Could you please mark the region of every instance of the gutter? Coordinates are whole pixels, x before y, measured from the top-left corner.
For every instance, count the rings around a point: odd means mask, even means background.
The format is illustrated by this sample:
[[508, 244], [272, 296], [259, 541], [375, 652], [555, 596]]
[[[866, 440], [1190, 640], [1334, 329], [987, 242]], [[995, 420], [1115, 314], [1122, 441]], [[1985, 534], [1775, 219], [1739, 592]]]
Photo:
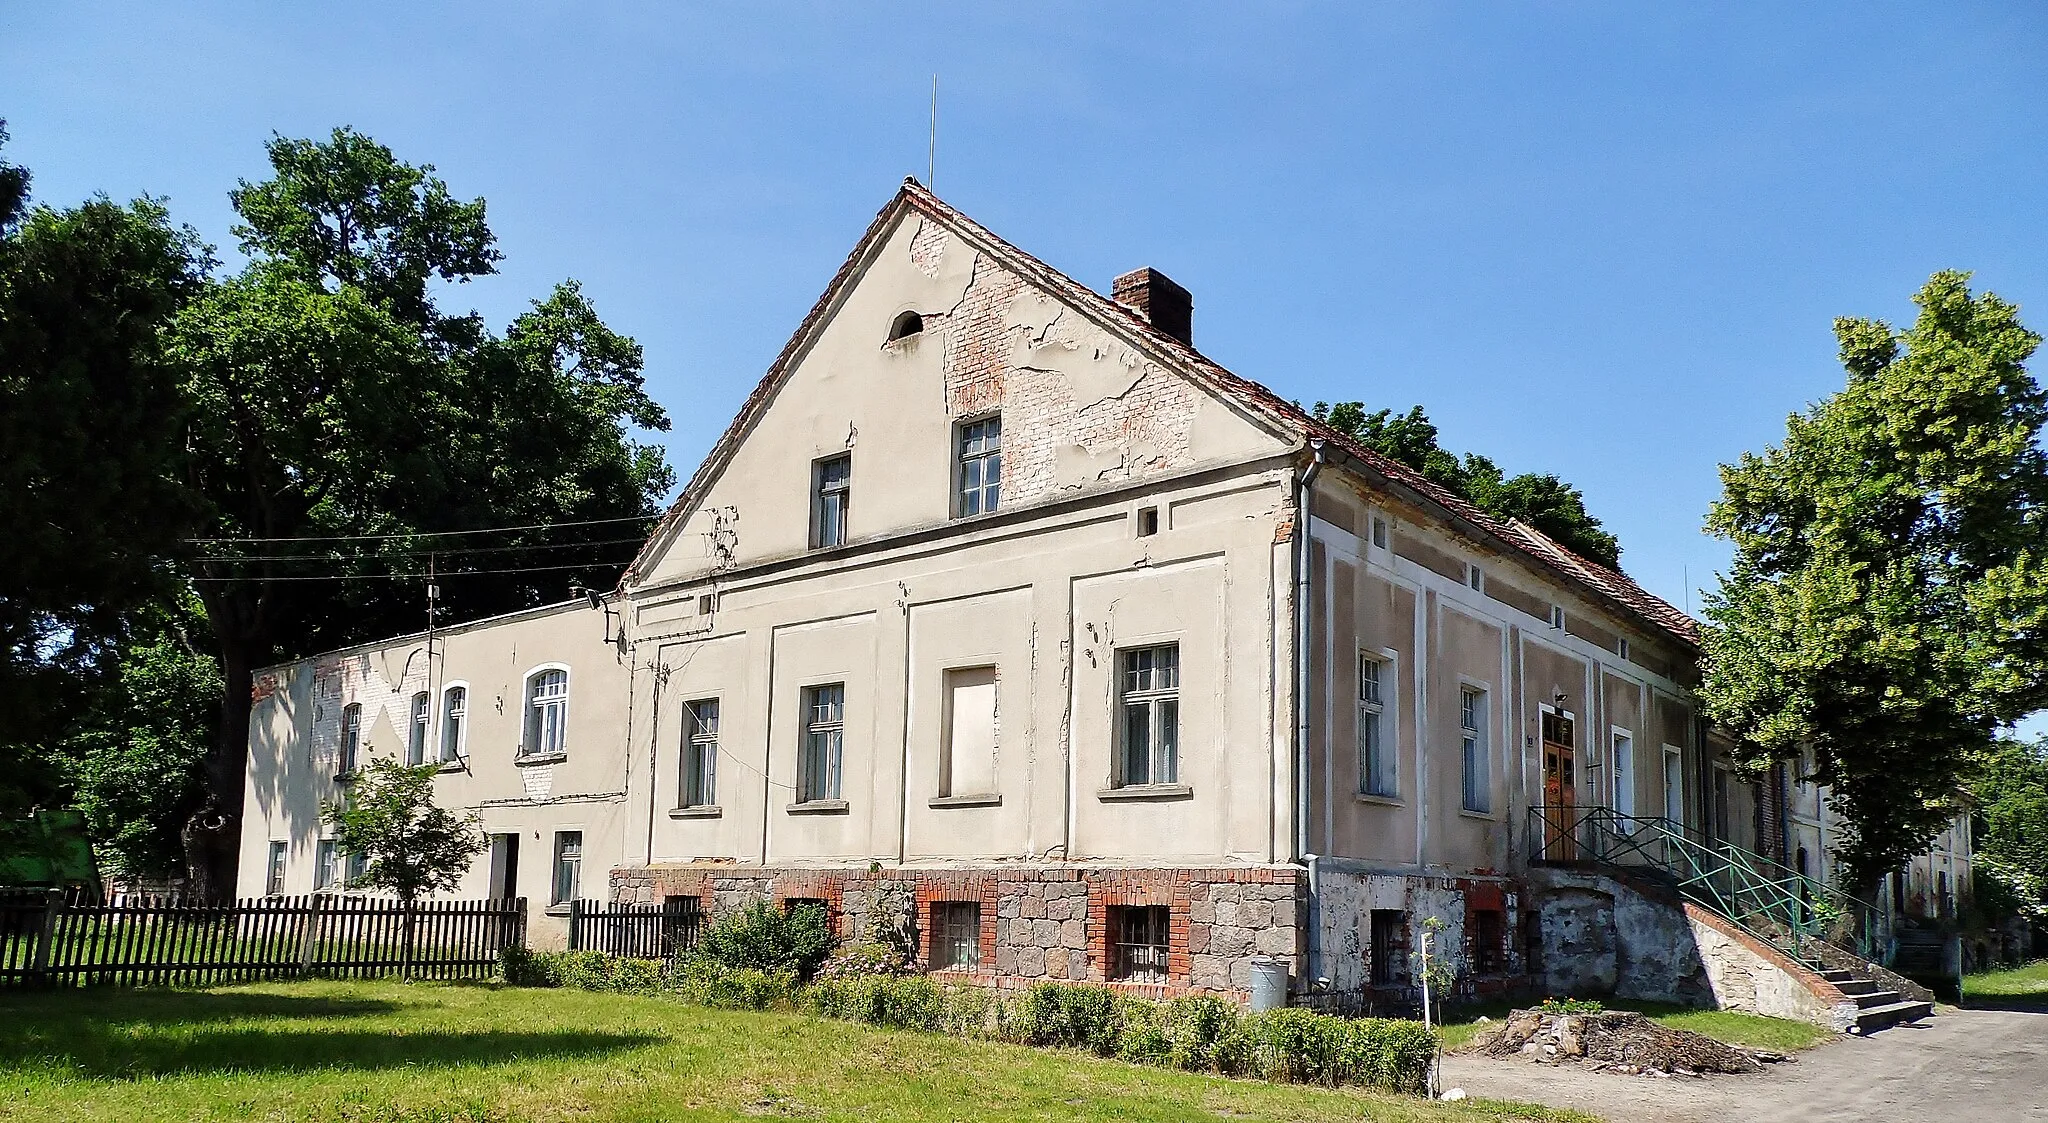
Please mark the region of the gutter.
[[1297, 986], [1304, 990], [1322, 975], [1318, 857], [1309, 851], [1311, 714], [1308, 702], [1311, 687], [1310, 636], [1310, 610], [1313, 572], [1311, 551], [1314, 485], [1325, 462], [1324, 441], [1312, 438], [1307, 445], [1312, 458], [1296, 481], [1296, 519], [1293, 533], [1296, 570], [1294, 605], [1294, 651], [1296, 678], [1294, 701], [1296, 749], [1295, 781], [1296, 803], [1296, 860], [1306, 865], [1308, 873], [1307, 916], [1307, 962], [1297, 976]]

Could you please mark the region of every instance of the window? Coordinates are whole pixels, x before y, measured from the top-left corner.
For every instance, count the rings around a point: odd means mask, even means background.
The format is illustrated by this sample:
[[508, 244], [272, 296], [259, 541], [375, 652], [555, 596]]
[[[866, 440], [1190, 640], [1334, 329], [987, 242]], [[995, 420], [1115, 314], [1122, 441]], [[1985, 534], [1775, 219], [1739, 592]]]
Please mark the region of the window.
[[1467, 583], [1470, 588], [1476, 591], [1483, 591], [1484, 579], [1483, 569], [1476, 565], [1468, 565]]
[[521, 746], [522, 755], [547, 757], [564, 754], [566, 750], [566, 723], [569, 697], [567, 669], [547, 668], [532, 673], [527, 680], [527, 709], [524, 735]]
[[557, 831], [554, 842], [554, 867], [550, 901], [551, 905], [562, 905], [577, 898], [579, 893], [583, 835], [581, 831]]
[[697, 615], [711, 615], [714, 609], [715, 601], [713, 593], [702, 594], [697, 598], [696, 609]]
[[1614, 788], [1613, 805], [1616, 814], [1625, 817], [1633, 817], [1636, 812], [1636, 776], [1632, 736], [1627, 731], [1617, 730], [1612, 733], [1613, 779]]
[[850, 454], [841, 454], [814, 462], [813, 483], [811, 542], [812, 548], [825, 548], [843, 544], [847, 537], [847, 523], [850, 507]]
[[424, 762], [431, 716], [429, 694], [423, 691], [413, 695], [409, 722], [406, 759], [408, 765], [418, 765]]
[[930, 905], [931, 944], [930, 949], [930, 965], [933, 970], [973, 970], [980, 966], [980, 919], [981, 907], [979, 902], [938, 901]]
[[894, 342], [919, 335], [925, 329], [921, 315], [915, 311], [904, 311], [892, 321], [888, 337], [888, 342]]
[[1563, 629], [1565, 625], [1565, 611], [1563, 606], [1553, 605], [1550, 611], [1550, 627], [1554, 629]]
[[961, 517], [994, 512], [999, 504], [1001, 470], [1001, 417], [990, 417], [959, 425], [956, 476], [957, 487], [956, 514]]
[[996, 793], [995, 760], [999, 719], [998, 675], [996, 666], [981, 667], [948, 669], [945, 674], [943, 731], [945, 740], [942, 750], [938, 795], [946, 796]]
[[688, 703], [686, 707], [687, 721], [680, 787], [681, 807], [710, 806], [716, 804], [716, 774], [720, 708], [718, 699], [705, 699]]
[[452, 685], [444, 688], [440, 757], [443, 762], [456, 762], [461, 757], [466, 729], [466, 685]]
[[337, 889], [341, 880], [340, 854], [337, 841], [332, 839], [320, 839], [316, 844], [314, 889], [318, 891]]
[[1370, 525], [1371, 543], [1374, 548], [1386, 549], [1388, 545], [1388, 528], [1385, 520], [1378, 517], [1373, 517]]
[[1137, 510], [1135, 518], [1137, 537], [1145, 537], [1157, 534], [1159, 527], [1158, 509], [1154, 507], [1145, 507]]
[[1673, 824], [1678, 825], [1685, 822], [1683, 787], [1682, 753], [1679, 748], [1667, 745], [1664, 752], [1663, 769], [1663, 816]]
[[1617, 652], [1620, 657], [1625, 660], [1630, 659], [1630, 646], [1629, 641], [1626, 637], [1618, 638], [1617, 645]]
[[343, 708], [341, 723], [341, 738], [337, 772], [341, 776], [348, 776], [357, 772], [361, 735], [362, 709], [360, 704], [352, 703]]
[[1486, 693], [1480, 690], [1465, 687], [1461, 692], [1460, 728], [1462, 756], [1462, 806], [1465, 811], [1490, 814], [1490, 774], [1488, 752]]
[[1121, 693], [1123, 739], [1121, 786], [1130, 786], [1177, 783], [1178, 699], [1179, 684], [1177, 643], [1124, 651], [1120, 660], [1123, 679]]
[[1370, 937], [1369, 977], [1372, 986], [1393, 986], [1405, 983], [1407, 976], [1406, 965], [1407, 928], [1405, 910], [1373, 909], [1369, 913]]
[[345, 855], [344, 868], [345, 878], [343, 887], [351, 887], [359, 884], [367, 870], [367, 859], [365, 855], [358, 853], [349, 853]]
[[1164, 906], [1114, 906], [1109, 909], [1109, 934], [1112, 942], [1110, 978], [1115, 981], [1162, 983], [1168, 981], [1169, 909]]
[[1731, 773], [1725, 768], [1717, 766], [1713, 771], [1712, 796], [1713, 837], [1726, 842], [1730, 839], [1733, 823], [1731, 816]]
[[1396, 793], [1392, 754], [1387, 743], [1383, 684], [1387, 661], [1362, 653], [1359, 659], [1357, 706], [1358, 713], [1357, 724], [1359, 779], [1359, 792], [1370, 795], [1390, 797]]
[[835, 683], [806, 688], [803, 693], [803, 739], [798, 778], [798, 801], [803, 802], [837, 800], [841, 798], [841, 772], [843, 756], [844, 710], [844, 683]]
[[269, 845], [266, 882], [266, 894], [270, 896], [278, 896], [283, 894], [285, 887], [286, 866], [288, 850], [288, 843], [283, 841], [272, 841]]
[[1506, 952], [1504, 918], [1500, 910], [1482, 909], [1470, 912], [1471, 929], [1469, 938], [1472, 970], [1478, 975], [1498, 975], [1506, 973]]

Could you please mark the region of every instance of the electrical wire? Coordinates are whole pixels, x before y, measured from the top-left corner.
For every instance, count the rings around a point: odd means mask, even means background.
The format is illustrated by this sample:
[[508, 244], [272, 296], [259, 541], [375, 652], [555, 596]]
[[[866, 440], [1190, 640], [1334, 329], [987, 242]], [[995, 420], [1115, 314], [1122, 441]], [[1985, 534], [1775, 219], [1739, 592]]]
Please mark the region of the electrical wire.
[[615, 518], [435, 532], [426, 531], [363, 535], [276, 537], [200, 537], [183, 539], [187, 544], [363, 541], [446, 537], [617, 524], [628, 522], [645, 522], [663, 517], [661, 513]]
[[411, 580], [444, 580], [459, 577], [547, 572], [601, 568], [625, 568], [629, 562], [591, 562], [575, 564], [483, 570], [445, 570], [429, 574], [425, 572], [357, 574], [255, 576], [229, 576], [221, 577], [194, 575], [189, 580], [208, 583], [338, 581], [388, 579]]
[[342, 556], [322, 554], [219, 555], [198, 557], [190, 560], [197, 563], [215, 563], [220, 562], [339, 561], [430, 556], [448, 558], [471, 554], [556, 550], [644, 543], [643, 536], [592, 541], [546, 544], [440, 548], [411, 550], [381, 551], [377, 553]]

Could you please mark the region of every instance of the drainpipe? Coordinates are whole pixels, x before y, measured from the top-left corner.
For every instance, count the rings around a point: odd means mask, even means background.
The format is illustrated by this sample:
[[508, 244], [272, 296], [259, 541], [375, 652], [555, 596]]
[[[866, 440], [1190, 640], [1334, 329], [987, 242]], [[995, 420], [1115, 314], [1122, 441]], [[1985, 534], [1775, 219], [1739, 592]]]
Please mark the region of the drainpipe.
[[1324, 441], [1312, 438], [1308, 443], [1312, 459], [1299, 477], [1296, 486], [1296, 519], [1293, 536], [1296, 567], [1296, 584], [1294, 601], [1296, 753], [1295, 779], [1297, 824], [1295, 857], [1308, 867], [1308, 956], [1300, 986], [1305, 992], [1320, 975], [1322, 964], [1318, 856], [1310, 852], [1309, 815], [1311, 724], [1310, 598], [1312, 591], [1311, 521], [1313, 516], [1313, 486], [1325, 462]]

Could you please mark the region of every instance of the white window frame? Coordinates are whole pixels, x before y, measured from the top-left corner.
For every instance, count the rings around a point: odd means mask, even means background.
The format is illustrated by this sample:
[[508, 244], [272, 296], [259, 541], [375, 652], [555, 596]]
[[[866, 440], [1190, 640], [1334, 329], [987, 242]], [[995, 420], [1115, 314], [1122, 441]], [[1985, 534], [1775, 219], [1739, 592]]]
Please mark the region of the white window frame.
[[1610, 769], [1612, 793], [1611, 801], [1616, 815], [1632, 819], [1636, 814], [1636, 787], [1640, 783], [1636, 767], [1633, 731], [1622, 727], [1610, 727]]
[[[581, 876], [585, 855], [587, 832], [579, 827], [558, 829], [553, 834], [550, 856], [549, 895], [550, 907], [565, 906], [580, 895]], [[570, 880], [574, 882], [566, 895], [561, 892], [565, 862], [573, 860], [575, 865]], [[565, 839], [571, 835], [575, 836], [576, 853], [572, 859], [564, 858]]]
[[[850, 514], [852, 454], [850, 450], [813, 459], [811, 467], [810, 482], [809, 540], [813, 549], [826, 549], [843, 545], [850, 537]], [[836, 535], [828, 541], [825, 532], [825, 499], [828, 494], [837, 495]], [[828, 490], [825, 480], [826, 465], [842, 460], [847, 464], [845, 480]]]
[[345, 887], [345, 864], [336, 838], [318, 838], [315, 842], [313, 888], [315, 892], [338, 892]]
[[417, 766], [426, 763], [426, 751], [433, 725], [433, 696], [428, 690], [414, 691], [409, 700], [409, 715], [406, 744], [406, 765]]
[[[1135, 644], [1116, 650], [1114, 665], [1116, 696], [1116, 741], [1115, 788], [1159, 787], [1180, 784], [1181, 708], [1182, 669], [1181, 646], [1177, 640]], [[1156, 665], [1140, 673], [1128, 667], [1134, 656], [1149, 652], [1171, 652], [1170, 667]], [[1143, 708], [1146, 714], [1147, 744], [1141, 747], [1131, 743], [1130, 716], [1134, 708]], [[1142, 749], [1147, 770], [1142, 778], [1134, 777], [1132, 765], [1135, 754]], [[1155, 676], [1144, 685], [1132, 686], [1131, 675], [1145, 672]], [[1171, 681], [1161, 686], [1157, 677], [1160, 670], [1167, 671]]]
[[[843, 799], [847, 694], [845, 680], [816, 683], [803, 687], [800, 694], [798, 755], [797, 762], [797, 801], [799, 805], [810, 803], [835, 803]], [[819, 717], [821, 697], [824, 691], [837, 691], [837, 711], [835, 717]]]
[[[1664, 743], [1661, 763], [1664, 771], [1660, 777], [1660, 791], [1662, 795], [1662, 805], [1661, 814], [1683, 829], [1686, 825], [1685, 818], [1686, 788], [1684, 771], [1684, 756], [1682, 746]], [[1675, 789], [1671, 781], [1675, 777], [1677, 781]], [[1675, 800], [1677, 807], [1671, 806]]]
[[[1357, 653], [1354, 696], [1357, 718], [1355, 733], [1357, 766], [1356, 791], [1358, 795], [1376, 799], [1398, 799], [1400, 791], [1398, 724], [1394, 717], [1399, 688], [1398, 658], [1393, 652], [1361, 648]], [[1366, 667], [1369, 662], [1377, 668], [1372, 697], [1368, 697]]]
[[[684, 808], [706, 808], [718, 806], [716, 788], [719, 740], [722, 723], [722, 705], [720, 697], [713, 695], [687, 700], [684, 705], [686, 724], [683, 739], [677, 806]], [[708, 730], [701, 719], [700, 707], [711, 707], [711, 718]], [[698, 789], [696, 799], [691, 799], [693, 778]]]
[[[522, 702], [518, 754], [519, 759], [566, 757], [570, 702], [573, 695], [573, 675], [570, 667], [563, 663], [544, 663], [533, 667], [522, 676]], [[558, 705], [559, 717], [557, 725], [558, 735], [553, 746], [547, 747], [540, 743], [545, 736], [544, 719], [536, 713], [542, 700], [537, 695], [539, 680], [545, 675], [558, 671], [563, 675], [560, 697], [545, 700]]]
[[338, 776], [352, 776], [361, 765], [363, 708], [361, 702], [350, 702], [342, 708], [340, 719], [340, 737], [336, 772]]
[[266, 896], [274, 897], [283, 895], [285, 888], [289, 856], [289, 842], [282, 840], [271, 840], [267, 849], [266, 876]]
[[1491, 727], [1490, 691], [1481, 683], [1465, 681], [1460, 683], [1459, 696], [1460, 703], [1459, 728], [1461, 751], [1461, 810], [1471, 814], [1491, 815], [1492, 778], [1490, 765]]
[[[466, 743], [470, 724], [468, 717], [471, 685], [465, 680], [456, 680], [442, 684], [437, 715], [438, 726], [436, 739], [438, 759], [443, 764], [457, 763], [468, 758]], [[453, 724], [454, 739], [450, 740], [450, 698], [455, 691], [461, 691], [463, 700], [461, 714]]]
[[[991, 513], [1000, 509], [1002, 452], [1002, 418], [999, 411], [962, 419], [955, 424], [953, 431], [953, 513], [956, 518], [968, 518]], [[970, 453], [967, 443], [970, 430], [991, 425], [995, 428], [994, 444]], [[975, 501], [975, 510], [967, 510], [970, 491], [966, 484], [967, 466], [975, 463], [980, 481], [971, 491]], [[991, 464], [994, 470], [993, 481], [988, 477]]]

